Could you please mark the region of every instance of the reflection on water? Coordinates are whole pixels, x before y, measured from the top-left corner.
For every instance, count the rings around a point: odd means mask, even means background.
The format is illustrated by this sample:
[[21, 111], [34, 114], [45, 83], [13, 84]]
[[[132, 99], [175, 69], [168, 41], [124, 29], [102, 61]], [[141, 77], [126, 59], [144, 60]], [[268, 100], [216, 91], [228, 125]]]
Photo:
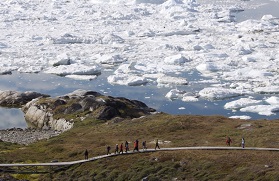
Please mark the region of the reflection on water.
[[5, 108], [1, 108], [0, 111], [0, 129], [13, 128], [13, 127], [22, 128], [26, 128], [26, 123], [24, 119], [24, 115], [23, 112], [18, 109], [13, 108], [11, 109]]
[[[223, 115], [228, 117], [235, 115], [247, 115], [252, 117], [252, 119], [276, 119], [276, 116], [271, 116], [267, 117], [252, 113], [232, 112], [223, 108], [224, 104], [229, 100], [215, 101], [213, 102], [205, 100], [201, 100], [197, 102], [184, 102], [180, 100], [171, 101], [164, 97], [173, 87], [162, 87], [158, 88], [157, 85], [151, 83], [145, 86], [129, 86], [111, 85], [107, 83], [106, 75], [105, 72], [96, 79], [91, 81], [75, 80], [59, 76], [40, 73], [38, 74], [22, 74], [15, 72], [11, 75], [0, 75], [0, 90], [13, 90], [22, 92], [27, 91], [34, 91], [50, 95], [54, 97], [69, 93], [77, 89], [92, 90], [102, 93], [102, 94], [117, 97], [124, 97], [131, 99], [139, 100], [145, 103], [150, 107], [154, 108], [159, 111], [165, 112], [171, 114], [181, 114], [204, 115]], [[23, 115], [20, 109], [9, 109], [1, 108], [0, 110], [1, 116], [0, 129], [15, 127], [25, 127], [26, 125]], [[207, 85], [205, 84], [194, 83], [195, 81], [205, 79], [196, 72], [194, 73], [185, 73], [184, 77], [191, 82], [189, 85], [176, 87], [180, 90], [184, 90], [188, 92], [197, 92]]]

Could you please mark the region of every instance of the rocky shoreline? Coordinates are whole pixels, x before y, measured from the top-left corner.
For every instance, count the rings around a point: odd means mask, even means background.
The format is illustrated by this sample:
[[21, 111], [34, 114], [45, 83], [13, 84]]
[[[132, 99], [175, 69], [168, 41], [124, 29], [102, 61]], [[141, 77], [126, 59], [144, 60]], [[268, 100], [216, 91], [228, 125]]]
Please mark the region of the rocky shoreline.
[[68, 94], [53, 98], [48, 95], [29, 91], [23, 93], [15, 91], [0, 91], [0, 106], [7, 107], [20, 107], [24, 114], [24, 117], [28, 125], [28, 129], [15, 128], [0, 130], [0, 141], [22, 144], [23, 145], [27, 145], [43, 139], [48, 139], [72, 128], [75, 122], [83, 121], [85, 118], [90, 119], [104, 120], [107, 121], [117, 117], [126, 118], [138, 118], [145, 115], [149, 115], [155, 112], [156, 110], [149, 107], [144, 103], [136, 100], [132, 100], [121, 97], [106, 96], [94, 91], [78, 89]]
[[57, 136], [61, 133], [63, 133], [61, 131], [51, 130], [41, 130], [26, 128], [27, 129], [17, 128], [10, 128], [12, 129], [0, 130], [0, 141], [7, 142], [15, 143], [24, 145], [28, 145], [42, 139], [48, 139], [52, 137]]

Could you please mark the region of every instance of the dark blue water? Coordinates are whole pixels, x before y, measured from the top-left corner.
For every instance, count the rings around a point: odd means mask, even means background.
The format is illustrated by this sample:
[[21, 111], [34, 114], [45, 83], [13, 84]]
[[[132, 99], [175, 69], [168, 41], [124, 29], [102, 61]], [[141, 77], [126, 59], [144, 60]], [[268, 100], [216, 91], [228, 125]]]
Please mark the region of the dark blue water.
[[[158, 111], [165, 112], [171, 114], [211, 115], [221, 115], [229, 117], [235, 115], [247, 115], [252, 117], [252, 119], [277, 119], [279, 116], [261, 116], [257, 114], [251, 113], [233, 112], [229, 110], [225, 110], [223, 107], [226, 102], [234, 100], [235, 99], [216, 101], [199, 100], [198, 102], [184, 102], [180, 100], [170, 100], [164, 97], [173, 87], [162, 87], [158, 88], [157, 85], [151, 83], [144, 86], [128, 86], [112, 85], [107, 83], [107, 76], [105, 72], [96, 79], [91, 81], [80, 80], [76, 80], [49, 74], [38, 73], [40, 74], [29, 74], [14, 72], [10, 75], [0, 75], [0, 90], [13, 90], [22, 92], [27, 91], [34, 91], [51, 95], [53, 97], [63, 95], [71, 92], [77, 89], [92, 90], [102, 93], [102, 94], [117, 97], [125, 97], [129, 99], [139, 100], [145, 103], [150, 107], [154, 108]], [[0, 112], [1, 116], [0, 121], [0, 129], [15, 127], [26, 127], [24, 116], [20, 109], [14, 109], [0, 108]], [[206, 80], [206, 78], [201, 77], [196, 71], [183, 75], [191, 83], [188, 85], [176, 87], [180, 90], [184, 90], [188, 92], [197, 92], [208, 85], [205, 83], [194, 83], [199, 80]], [[239, 99], [240, 97], [235, 98]]]

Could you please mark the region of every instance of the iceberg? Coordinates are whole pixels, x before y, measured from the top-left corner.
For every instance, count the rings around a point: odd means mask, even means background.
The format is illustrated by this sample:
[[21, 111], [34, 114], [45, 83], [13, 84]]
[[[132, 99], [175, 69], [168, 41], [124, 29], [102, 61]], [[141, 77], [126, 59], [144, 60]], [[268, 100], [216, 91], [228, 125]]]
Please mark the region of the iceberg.
[[173, 89], [169, 91], [165, 96], [167, 98], [172, 99], [170, 100], [181, 98], [183, 97], [183, 94], [185, 94], [185, 91], [181, 91], [177, 89]]
[[141, 76], [132, 75], [122, 74], [118, 74], [116, 75], [112, 75], [107, 78], [109, 83], [112, 84], [124, 85], [131, 86], [137, 86], [144, 85], [148, 83], [147, 79]]
[[183, 63], [190, 61], [183, 56], [184, 55], [179, 54], [177, 55], [175, 55], [168, 57], [165, 58], [164, 61], [166, 64], [172, 64], [176, 65], [185, 64]]
[[267, 98], [265, 101], [271, 105], [279, 105], [279, 97], [272, 96], [272, 97]]
[[96, 65], [88, 66], [81, 64], [72, 64], [68, 65], [62, 65], [54, 67], [50, 67], [44, 71], [45, 73], [54, 74], [62, 76], [71, 75], [97, 75], [101, 74], [101, 67], [100, 67]]
[[279, 86], [268, 86], [264, 87], [258, 87], [253, 89], [254, 92], [262, 94], [273, 93], [274, 93], [278, 94], [279, 92]]
[[165, 76], [161, 76], [163, 77], [159, 77], [157, 80], [158, 84], [166, 84], [171, 85], [169, 84], [178, 85], [187, 85], [188, 83], [188, 82], [185, 78], [179, 77]]
[[93, 80], [97, 78], [97, 75], [66, 75], [65, 77], [77, 80], [89, 80], [89, 81]]
[[96, 62], [98, 63], [105, 64], [110, 64], [110, 65], [122, 63], [126, 61], [127, 60], [123, 58], [119, 55], [104, 55], [99, 58], [98, 59]]
[[243, 115], [241, 116], [230, 116], [229, 118], [235, 119], [239, 119], [248, 120], [252, 118], [249, 116]]
[[199, 92], [200, 97], [206, 99], [215, 100], [226, 99], [243, 95], [246, 93], [240, 90], [231, 89], [225, 88], [217, 88], [213, 87], [213, 88], [208, 87], [210, 88], [205, 88], [200, 91]]
[[260, 115], [270, 116], [275, 114], [275, 113], [279, 111], [279, 105], [257, 105], [253, 106], [248, 106], [240, 109], [241, 112], [247, 112], [258, 113]]
[[239, 109], [250, 106], [257, 105], [263, 102], [262, 100], [255, 100], [251, 98], [240, 98], [240, 99], [226, 103], [224, 106], [225, 109]]

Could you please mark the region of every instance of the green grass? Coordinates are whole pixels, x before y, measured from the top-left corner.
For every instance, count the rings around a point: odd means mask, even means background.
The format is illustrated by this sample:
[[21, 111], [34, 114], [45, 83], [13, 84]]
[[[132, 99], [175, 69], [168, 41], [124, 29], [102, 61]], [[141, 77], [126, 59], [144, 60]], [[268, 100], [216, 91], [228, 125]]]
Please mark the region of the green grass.
[[[131, 142], [130, 147], [135, 139], [139, 139], [140, 143], [145, 140], [147, 141], [147, 148], [155, 148], [154, 140], [158, 139], [166, 142], [159, 147], [200, 146], [226, 146], [225, 141], [227, 136], [231, 137], [233, 142], [230, 146], [240, 146], [241, 137], [245, 137], [247, 147], [279, 147], [279, 138], [278, 136], [279, 124], [278, 120], [270, 121], [264, 120], [250, 121], [231, 119], [219, 116], [197, 116], [158, 114], [138, 119], [126, 119], [118, 123], [111, 121], [106, 122], [98, 120], [88, 119], [75, 124], [74, 128], [56, 137], [38, 142], [28, 146], [22, 146], [0, 142], [1, 153], [0, 157], [1, 163], [24, 162], [48, 162], [52, 160], [69, 161], [83, 159], [84, 150], [88, 149], [90, 157], [106, 154], [106, 145], [111, 145], [113, 150], [115, 144], [123, 143], [127, 140]], [[279, 165], [278, 160], [279, 156], [279, 152], [249, 151], [244, 150], [236, 151], [185, 150], [181, 151], [158, 152], [129, 155], [113, 157], [70, 167], [67, 171], [53, 173], [53, 180], [140, 180], [146, 176], [150, 180], [171, 180], [176, 178], [179, 180], [273, 180], [279, 177]], [[49, 175], [40, 175], [38, 180], [49, 180]], [[248, 123], [252, 126], [239, 130], [240, 126]]]

